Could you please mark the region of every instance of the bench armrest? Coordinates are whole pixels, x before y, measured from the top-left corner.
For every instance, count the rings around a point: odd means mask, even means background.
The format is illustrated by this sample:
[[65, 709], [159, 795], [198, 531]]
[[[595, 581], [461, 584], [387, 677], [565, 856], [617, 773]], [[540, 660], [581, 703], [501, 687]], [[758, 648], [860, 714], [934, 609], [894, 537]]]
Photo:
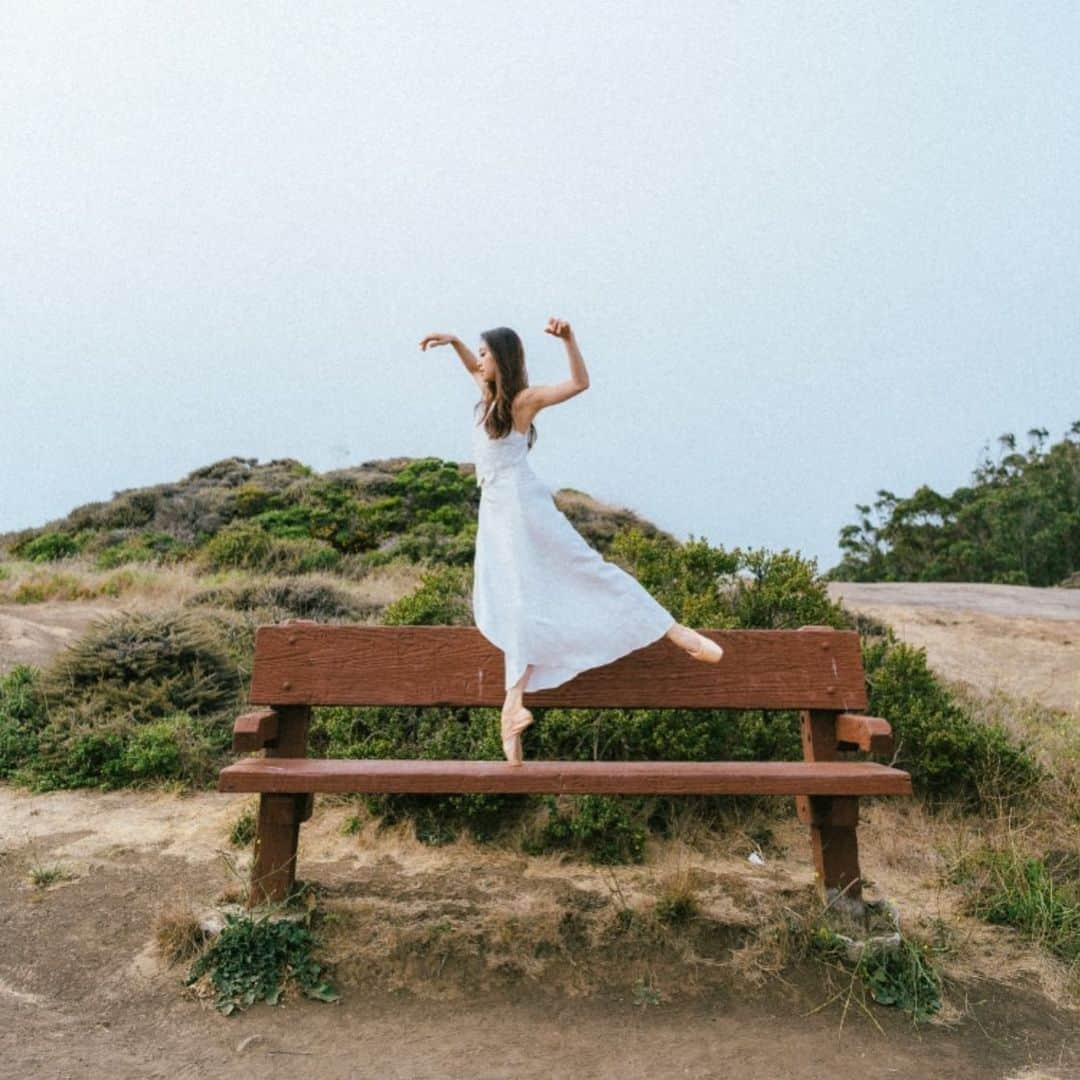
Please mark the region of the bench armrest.
[[233, 751], [238, 752], [259, 750], [275, 743], [279, 733], [279, 714], [271, 707], [246, 713], [238, 717], [234, 723], [232, 747]]
[[842, 749], [856, 748], [865, 752], [886, 755], [891, 755], [895, 746], [891, 727], [886, 719], [851, 713], [838, 713], [836, 720], [836, 736], [838, 747]]

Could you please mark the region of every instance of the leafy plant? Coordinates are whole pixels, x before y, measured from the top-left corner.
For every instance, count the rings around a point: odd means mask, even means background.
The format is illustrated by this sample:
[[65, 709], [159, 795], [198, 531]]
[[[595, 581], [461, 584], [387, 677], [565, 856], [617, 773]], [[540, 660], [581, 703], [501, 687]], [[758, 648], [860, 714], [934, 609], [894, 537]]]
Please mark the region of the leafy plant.
[[538, 854], [558, 849], [573, 850], [583, 853], [596, 864], [639, 863], [644, 859], [646, 828], [633, 818], [632, 810], [643, 806], [644, 800], [637, 798], [628, 799], [602, 795], [583, 794], [569, 797], [567, 809], [561, 809], [554, 795], [542, 796], [548, 811], [548, 818], [535, 834], [526, 838], [522, 846], [528, 854]]
[[812, 940], [812, 947], [822, 956], [850, 970], [853, 978], [860, 981], [879, 1004], [899, 1007], [910, 1014], [916, 1022], [927, 1020], [941, 1009], [942, 979], [925, 945], [901, 934], [898, 946], [866, 942], [853, 965], [847, 957], [849, 948], [843, 938], [827, 927], [819, 926]]
[[294, 983], [305, 996], [328, 1002], [339, 1000], [339, 996], [325, 976], [321, 965], [314, 960], [312, 953], [318, 942], [306, 924], [288, 918], [272, 920], [267, 915], [259, 918], [231, 913], [225, 915], [225, 926], [210, 946], [194, 961], [184, 985], [191, 985], [207, 973], [215, 991], [214, 1007], [227, 1016], [260, 1000], [276, 1006], [289, 985]]

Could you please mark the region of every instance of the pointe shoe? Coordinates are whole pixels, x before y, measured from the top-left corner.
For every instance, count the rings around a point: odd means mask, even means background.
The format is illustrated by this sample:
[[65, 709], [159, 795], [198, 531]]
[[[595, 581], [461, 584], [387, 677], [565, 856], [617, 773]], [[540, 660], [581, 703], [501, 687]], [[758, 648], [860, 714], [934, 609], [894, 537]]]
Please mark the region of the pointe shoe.
[[533, 721], [532, 713], [527, 709], [522, 707], [513, 714], [508, 723], [505, 713], [502, 719], [502, 744], [505, 756], [508, 762], [513, 765], [522, 765], [522, 757], [521, 734]]
[[686, 650], [691, 658], [705, 662], [716, 663], [723, 657], [724, 651], [720, 645], [695, 631], [691, 631], [695, 636], [697, 643], [696, 647]]

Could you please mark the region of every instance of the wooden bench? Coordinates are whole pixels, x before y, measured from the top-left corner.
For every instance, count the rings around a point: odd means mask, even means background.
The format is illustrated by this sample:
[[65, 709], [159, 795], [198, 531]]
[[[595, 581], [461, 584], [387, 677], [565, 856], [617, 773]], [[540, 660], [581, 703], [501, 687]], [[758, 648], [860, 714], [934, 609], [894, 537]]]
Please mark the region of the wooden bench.
[[307, 734], [312, 706], [463, 706], [500, 708], [504, 697], [503, 656], [474, 627], [377, 627], [321, 624], [302, 619], [257, 628], [250, 703], [266, 706], [237, 718], [232, 748], [265, 753], [225, 767], [218, 778], [220, 792], [261, 792], [249, 900], [250, 906], [286, 898], [294, 883], [299, 825], [311, 815], [315, 792], [454, 793], [743, 794], [795, 796], [798, 816], [807, 824], [819, 882], [827, 901], [862, 905], [856, 830], [859, 796], [912, 794], [910, 774], [883, 764], [847, 758], [849, 750], [891, 754], [893, 736], [886, 720], [859, 714], [867, 702], [858, 633], [810, 626], [795, 630], [702, 630], [725, 649], [724, 659], [716, 666], [697, 662], [664, 638], [607, 665], [586, 671], [561, 686], [524, 695], [529, 707], [801, 710], [803, 762], [677, 762], [528, 760], [516, 767], [504, 761], [308, 759]]

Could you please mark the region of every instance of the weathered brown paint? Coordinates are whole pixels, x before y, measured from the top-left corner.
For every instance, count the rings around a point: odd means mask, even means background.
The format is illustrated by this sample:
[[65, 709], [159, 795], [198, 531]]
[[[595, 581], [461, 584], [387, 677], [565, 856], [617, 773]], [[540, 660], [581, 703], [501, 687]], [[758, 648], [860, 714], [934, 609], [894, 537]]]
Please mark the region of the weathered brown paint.
[[[719, 664], [701, 664], [664, 637], [608, 665], [586, 671], [557, 688], [524, 694], [529, 707], [630, 708], [728, 708], [861, 710], [867, 702], [858, 633], [849, 630], [705, 630], [698, 631], [722, 645], [726, 653]], [[372, 627], [303, 622], [258, 627], [250, 701], [260, 704], [501, 706], [504, 696], [503, 654], [472, 626]]]
[[220, 773], [218, 787], [220, 791], [416, 793], [444, 794], [455, 793], [563, 793], [823, 795], [911, 794], [911, 781], [908, 773], [873, 762], [641, 762], [528, 760], [518, 767], [499, 761], [288, 759], [275, 757], [250, 759], [228, 766]]

